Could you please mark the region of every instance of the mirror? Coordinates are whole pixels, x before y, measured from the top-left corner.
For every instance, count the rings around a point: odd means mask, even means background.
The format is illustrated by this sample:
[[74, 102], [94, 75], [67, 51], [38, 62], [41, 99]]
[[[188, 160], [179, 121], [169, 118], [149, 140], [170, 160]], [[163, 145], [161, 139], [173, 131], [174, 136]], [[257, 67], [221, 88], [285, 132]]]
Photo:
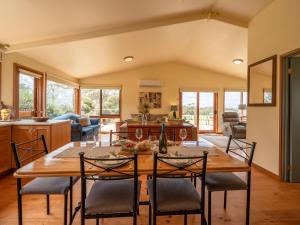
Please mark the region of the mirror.
[[275, 106], [276, 96], [276, 55], [271, 57], [264, 59], [253, 64], [248, 66], [248, 106]]

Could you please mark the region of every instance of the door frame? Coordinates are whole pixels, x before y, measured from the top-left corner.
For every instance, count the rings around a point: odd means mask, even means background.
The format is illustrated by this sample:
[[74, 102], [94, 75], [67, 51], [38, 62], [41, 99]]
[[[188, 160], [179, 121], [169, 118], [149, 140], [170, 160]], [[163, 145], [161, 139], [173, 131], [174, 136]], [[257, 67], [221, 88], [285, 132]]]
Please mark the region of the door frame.
[[293, 50], [281, 55], [280, 57], [279, 76], [279, 82], [280, 80], [279, 87], [279, 163], [279, 176], [282, 181], [283, 181], [287, 180], [285, 178], [283, 162], [284, 158], [283, 157], [284, 151], [285, 137], [286, 133], [284, 124], [285, 125], [284, 121], [285, 117], [285, 107], [286, 102], [284, 101], [285, 93], [284, 93], [286, 89], [285, 85], [283, 84], [284, 80], [288, 75], [288, 71], [286, 68], [286, 63], [288, 58], [300, 54], [300, 48], [296, 48], [298, 49]]
[[[191, 92], [195, 92], [197, 93], [196, 98], [196, 122], [197, 132], [200, 133], [217, 133], [218, 129], [218, 92], [214, 91], [203, 91], [199, 90], [201, 91], [189, 91]], [[214, 126], [213, 130], [199, 130], [199, 118], [200, 114], [199, 101], [199, 93], [201, 92], [210, 92], [214, 94]], [[188, 91], [183, 91], [179, 90], [179, 115], [182, 120], [182, 92], [190, 92]]]

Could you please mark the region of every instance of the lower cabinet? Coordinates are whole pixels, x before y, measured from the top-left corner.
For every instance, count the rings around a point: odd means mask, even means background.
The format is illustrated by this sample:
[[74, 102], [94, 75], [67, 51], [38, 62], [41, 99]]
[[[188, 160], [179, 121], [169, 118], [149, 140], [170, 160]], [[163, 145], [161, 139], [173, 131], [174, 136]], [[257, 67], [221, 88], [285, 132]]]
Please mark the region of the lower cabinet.
[[10, 142], [11, 142], [11, 126], [1, 126], [0, 129], [0, 176], [2, 176], [6, 174], [11, 168], [11, 164], [12, 154]]

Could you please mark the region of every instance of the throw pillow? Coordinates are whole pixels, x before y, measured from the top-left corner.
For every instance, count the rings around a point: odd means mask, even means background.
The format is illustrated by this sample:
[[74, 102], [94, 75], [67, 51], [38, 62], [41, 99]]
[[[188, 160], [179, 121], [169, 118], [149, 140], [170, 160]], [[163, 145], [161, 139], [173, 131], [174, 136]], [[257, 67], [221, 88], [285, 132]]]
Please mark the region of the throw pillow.
[[78, 123], [79, 121], [80, 125], [84, 127], [87, 126], [91, 125], [89, 118], [83, 117], [79, 118], [78, 119]]

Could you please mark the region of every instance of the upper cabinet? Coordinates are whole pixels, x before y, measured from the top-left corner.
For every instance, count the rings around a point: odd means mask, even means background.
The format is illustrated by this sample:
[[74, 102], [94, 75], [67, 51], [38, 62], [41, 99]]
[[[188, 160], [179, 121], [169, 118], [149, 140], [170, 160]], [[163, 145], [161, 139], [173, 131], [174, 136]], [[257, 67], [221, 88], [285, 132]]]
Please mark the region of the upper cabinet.
[[248, 106], [276, 106], [276, 60], [277, 58], [275, 54], [274, 56], [261, 60], [253, 64], [249, 65], [248, 70]]

